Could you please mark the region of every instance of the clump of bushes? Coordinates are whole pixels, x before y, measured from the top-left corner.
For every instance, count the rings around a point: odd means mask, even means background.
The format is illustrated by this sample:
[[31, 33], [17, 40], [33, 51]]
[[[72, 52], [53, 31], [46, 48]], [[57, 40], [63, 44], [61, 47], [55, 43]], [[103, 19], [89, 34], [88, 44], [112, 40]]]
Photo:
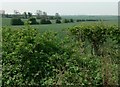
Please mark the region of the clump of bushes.
[[65, 19], [64, 18], [63, 23], [73, 23], [75, 21], [72, 19]]
[[[96, 83], [100, 82], [99, 77], [101, 80], [101, 77], [96, 75], [100, 72], [92, 73], [90, 74], [91, 71], [94, 72], [98, 69], [99, 65], [99, 61], [98, 61], [94, 58], [96, 60], [92, 60], [91, 57], [83, 57], [79, 55], [79, 51], [77, 52], [75, 51], [77, 47], [79, 49], [77, 45], [73, 48], [73, 44], [75, 45], [76, 43], [72, 43], [73, 41], [72, 39], [68, 40], [64, 39], [59, 39], [56, 34], [52, 32], [48, 32], [41, 34], [36, 30], [29, 27], [29, 30], [28, 28], [22, 29], [18, 29], [14, 30], [10, 28], [4, 28], [3, 31], [3, 49], [3, 63], [2, 61], [3, 67], [3, 71], [2, 82], [5, 87], [8, 85], [10, 86], [17, 85], [21, 86], [22, 85], [32, 85], [36, 86], [49, 85], [71, 85], [71, 84], [75, 85], [86, 84], [90, 83], [94, 85]], [[86, 71], [82, 71], [85, 66]], [[88, 76], [87, 79], [85, 78], [86, 74]], [[85, 72], [87, 71], [90, 71], [86, 73]], [[94, 78], [98, 77], [97, 78], [97, 79]]]
[[76, 22], [80, 22], [89, 21], [100, 21], [96, 19], [77, 19]]
[[[106, 62], [107, 63], [102, 62], [102, 59], [106, 58], [107, 56], [111, 57], [110, 53], [106, 53], [102, 56], [101, 54], [101, 56], [94, 54], [90, 54], [85, 52], [81, 52], [81, 48], [85, 48], [87, 47], [83, 46], [86, 42], [84, 41], [88, 40], [90, 44], [89, 43], [90, 47], [93, 43], [98, 43], [95, 47], [97, 46], [102, 49], [103, 43], [104, 41], [106, 44], [106, 37], [112, 36], [111, 37], [111, 38], [117, 40], [115, 47], [119, 44], [120, 39], [119, 38], [119, 34], [120, 30], [118, 28], [114, 27], [106, 27], [99, 25], [95, 25], [97, 26], [76, 26], [70, 29], [69, 28], [70, 34], [68, 34], [71, 36], [67, 36], [64, 38], [60, 39], [56, 33], [54, 32], [45, 32], [41, 34], [37, 30], [30, 27], [26, 27], [21, 29], [19, 28], [14, 30], [14, 29], [6, 27], [3, 27], [2, 38], [3, 36], [2, 55], [2, 83], [3, 87], [12, 86], [16, 85], [21, 86], [23, 85], [26, 86], [28, 85], [37, 86], [56, 85], [90, 85], [94, 86], [99, 85], [106, 85], [103, 83], [108, 83], [108, 76], [112, 77], [111, 81], [117, 82], [117, 78], [114, 73], [117, 68], [116, 66], [110, 63], [112, 67], [111, 70], [113, 75], [106, 75], [106, 71], [108, 73], [109, 69], [103, 66], [104, 65], [108, 63]], [[116, 58], [116, 56], [112, 54], [113, 58]], [[116, 47], [114, 50], [115, 54], [116, 52]], [[102, 68], [105, 72], [101, 71]], [[103, 77], [104, 73], [106, 76]], [[108, 61], [108, 57], [106, 60]], [[95, 50], [94, 51], [96, 54]], [[105, 68], [106, 70], [103, 69]]]
[[60, 23], [62, 22], [58, 19], [57, 18], [56, 23]]
[[40, 24], [52, 24], [52, 22], [48, 19], [41, 19]]
[[29, 18], [28, 21], [30, 21], [30, 24], [39, 24], [36, 20], [35, 18]]
[[70, 19], [70, 22], [73, 23], [75, 21], [72, 19]]
[[69, 20], [68, 19], [64, 19], [63, 22], [65, 23], [69, 23]]
[[19, 18], [12, 18], [11, 21], [11, 25], [24, 25], [24, 22]]
[[82, 22], [87, 20], [81, 19], [77, 19], [76, 22]]

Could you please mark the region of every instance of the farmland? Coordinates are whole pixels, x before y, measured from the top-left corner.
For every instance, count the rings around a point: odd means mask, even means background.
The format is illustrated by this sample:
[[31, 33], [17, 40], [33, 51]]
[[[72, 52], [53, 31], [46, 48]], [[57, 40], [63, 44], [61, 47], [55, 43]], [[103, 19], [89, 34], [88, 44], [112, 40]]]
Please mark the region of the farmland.
[[[66, 35], [65, 30], [68, 28], [73, 27], [79, 25], [92, 25], [96, 23], [100, 23], [100, 21], [96, 22], [92, 21], [81, 22], [67, 23], [56, 24], [54, 19], [53, 21], [52, 19], [52, 23], [54, 24], [47, 24], [43, 25], [45, 24], [41, 25], [43, 24], [36, 25], [32, 25], [30, 26], [36, 29], [37, 29], [42, 33], [46, 31], [53, 31], [59, 33], [59, 36], [62, 37], [65, 35]], [[109, 25], [118, 25], [118, 23], [117, 16], [107, 16], [109, 17], [105, 16], [62, 16], [62, 18], [69, 18], [67, 19], [73, 18], [75, 20], [80, 18], [81, 19], [91, 19], [89, 18], [95, 19], [99, 19], [103, 20], [104, 19], [108, 21], [103, 21], [104, 24]], [[24, 27], [24, 25], [14, 26], [13, 26], [9, 23], [11, 23], [11, 18], [3, 18], [2, 21], [2, 25], [5, 26], [9, 26], [15, 28], [20, 28]], [[25, 21], [28, 19], [23, 19], [21, 20]], [[40, 20], [36, 20], [39, 22], [40, 22]]]
[[[67, 28], [72, 27], [78, 25], [91, 25], [95, 23], [99, 23], [101, 21], [96, 22], [92, 21], [88, 21], [84, 22], [85, 21], [81, 22], [67, 23], [57, 24], [56, 25], [55, 20], [51, 20], [53, 24], [48, 24], [44, 25], [38, 24], [40, 25], [31, 25], [31, 27], [39, 29], [41, 32], [46, 31], [61, 31]], [[107, 21], [103, 21], [104, 24], [109, 25], [118, 25], [118, 23], [117, 16], [62, 16], [63, 20], [65, 18], [69, 19], [73, 18], [74, 20], [81, 19], [99, 19], [103, 20], [103, 19]], [[2, 21], [2, 25], [5, 26], [10, 26], [14, 28], [18, 27], [22, 27], [25, 25], [21, 26], [20, 25], [18, 26], [12, 26], [11, 23], [11, 18], [3, 18]], [[25, 21], [28, 19], [23, 19], [21, 20]], [[36, 20], [39, 22], [40, 22], [40, 20]]]

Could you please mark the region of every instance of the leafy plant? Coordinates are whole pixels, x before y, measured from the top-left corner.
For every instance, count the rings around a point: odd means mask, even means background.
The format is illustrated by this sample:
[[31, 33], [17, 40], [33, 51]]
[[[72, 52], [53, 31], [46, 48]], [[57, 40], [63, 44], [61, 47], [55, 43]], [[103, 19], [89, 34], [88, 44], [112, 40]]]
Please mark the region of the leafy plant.
[[[46, 86], [50, 85], [54, 86], [61, 85], [74, 85], [93, 86], [109, 84], [117, 84], [117, 80], [116, 73], [117, 66], [116, 64], [111, 62], [110, 59], [116, 58], [119, 57], [118, 48], [114, 48], [119, 46], [118, 44], [119, 40], [118, 38], [119, 32], [118, 28], [109, 26], [98, 25], [90, 26], [76, 26], [72, 28], [68, 29], [70, 30], [70, 35], [66, 36], [65, 38], [61, 39], [58, 37], [57, 33], [53, 32], [45, 32], [41, 34], [38, 30], [34, 29], [30, 26], [28, 22], [26, 22], [25, 27], [16, 29], [9, 27], [3, 27], [2, 38], [3, 36], [2, 55], [2, 66], [3, 64], [2, 71], [2, 85], [6, 87], [7, 86], [32, 86]], [[96, 53], [92, 55], [84, 50], [82, 54], [80, 50], [86, 47], [88, 51], [89, 49], [90, 48], [85, 45], [88, 44], [94, 48], [95, 49], [96, 49], [93, 45], [97, 44], [96, 45], [98, 49], [93, 51]], [[102, 54], [98, 55], [98, 50], [102, 50], [100, 49], [104, 50]], [[112, 41], [113, 42], [109, 44], [115, 44], [115, 46], [113, 46], [106, 44], [110, 41]], [[108, 70], [112, 73], [106, 74]]]

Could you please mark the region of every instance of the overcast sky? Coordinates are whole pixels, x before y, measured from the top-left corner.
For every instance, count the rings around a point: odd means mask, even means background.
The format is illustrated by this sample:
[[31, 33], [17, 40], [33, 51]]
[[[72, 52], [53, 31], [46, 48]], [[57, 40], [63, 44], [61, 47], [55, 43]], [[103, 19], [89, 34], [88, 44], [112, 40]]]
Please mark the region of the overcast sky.
[[20, 2], [8, 2], [6, 1], [2, 2], [2, 10], [3, 8], [6, 12], [7, 13], [13, 13], [14, 10], [18, 10], [21, 14], [22, 13], [25, 11], [29, 12], [27, 11], [29, 11], [33, 13], [35, 13], [37, 9], [38, 10], [39, 10], [47, 12], [48, 15], [54, 15], [55, 13], [59, 13], [61, 15], [118, 15], [118, 2], [114, 0], [107, 1], [105, 2], [101, 2], [96, 0], [96, 2], [91, 1], [93, 2], [88, 1], [90, 2], [85, 1], [87, 2], [70, 2], [72, 1], [66, 2], [53, 2], [55, 1], [49, 2], [45, 0], [47, 2], [38, 2], [29, 0], [29, 2], [25, 2], [21, 0], [23, 2], [18, 1]]

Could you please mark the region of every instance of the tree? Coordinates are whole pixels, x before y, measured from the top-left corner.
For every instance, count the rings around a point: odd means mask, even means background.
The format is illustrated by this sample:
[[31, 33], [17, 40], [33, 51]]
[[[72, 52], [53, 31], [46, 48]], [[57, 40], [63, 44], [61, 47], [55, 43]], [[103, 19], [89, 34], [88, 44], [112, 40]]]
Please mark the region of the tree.
[[23, 25], [25, 23], [19, 18], [12, 18], [11, 21], [11, 25]]
[[24, 12], [24, 18], [27, 19], [27, 14], [28, 13]]
[[0, 15], [3, 17], [5, 17], [5, 10], [0, 10]]
[[32, 13], [28, 12], [28, 18], [32, 17]]
[[62, 22], [58, 19], [56, 19], [56, 23], [60, 23]]
[[51, 24], [51, 22], [49, 18], [48, 17], [46, 12], [43, 12], [42, 18], [40, 22], [42, 24]]
[[42, 18], [40, 22], [42, 24], [52, 24], [50, 20], [48, 19]]
[[69, 20], [68, 19], [64, 19], [63, 22], [65, 23], [69, 23]]
[[14, 13], [15, 15], [19, 15], [21, 13], [19, 11], [15, 10], [14, 9]]
[[9, 18], [9, 15], [7, 14], [4, 15], [6, 16], [4, 17]]
[[41, 10], [37, 10], [36, 12], [38, 20], [39, 19], [40, 19], [42, 15], [42, 11]]
[[47, 19], [48, 17], [47, 18], [47, 13], [45, 12], [43, 12], [43, 17], [41, 18]]
[[55, 15], [55, 19], [59, 19], [60, 21], [61, 18], [59, 14], [60, 13], [56, 13]]
[[20, 12], [18, 10], [14, 10], [14, 17], [19, 17], [20, 16]]
[[35, 18], [29, 18], [28, 21], [30, 21], [30, 24], [38, 24], [38, 23]]
[[75, 21], [73, 19], [69, 19], [71, 20], [69, 21], [73, 23]]

